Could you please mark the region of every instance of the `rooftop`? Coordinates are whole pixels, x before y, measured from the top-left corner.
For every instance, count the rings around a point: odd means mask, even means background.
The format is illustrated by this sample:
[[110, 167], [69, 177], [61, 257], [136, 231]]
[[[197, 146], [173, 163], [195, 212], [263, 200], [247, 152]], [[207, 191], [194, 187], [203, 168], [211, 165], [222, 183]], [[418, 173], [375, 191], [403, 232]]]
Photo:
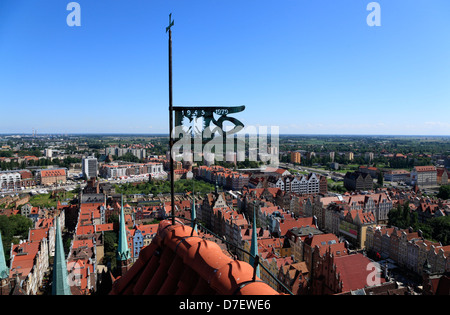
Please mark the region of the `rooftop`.
[[114, 282], [110, 295], [201, 295], [276, 295], [280, 294], [258, 278], [253, 280], [253, 267], [246, 262], [235, 260], [224, 254], [219, 246], [214, 242], [202, 239], [191, 227], [177, 223], [172, 226], [171, 221], [162, 221], [159, 225], [157, 234], [150, 245], [142, 249], [137, 260], [125, 274]]

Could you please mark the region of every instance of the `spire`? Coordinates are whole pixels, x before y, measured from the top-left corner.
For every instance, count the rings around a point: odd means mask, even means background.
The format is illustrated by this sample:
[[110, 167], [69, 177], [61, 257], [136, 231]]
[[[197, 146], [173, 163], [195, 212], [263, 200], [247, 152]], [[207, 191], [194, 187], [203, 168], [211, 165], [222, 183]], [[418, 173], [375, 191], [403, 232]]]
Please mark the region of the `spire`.
[[119, 237], [118, 242], [117, 259], [120, 261], [124, 261], [130, 259], [130, 252], [128, 248], [127, 236], [126, 231], [124, 215], [123, 208], [123, 196], [122, 194], [121, 201], [121, 209], [120, 218], [119, 225], [120, 223], [119, 230]]
[[0, 279], [10, 278], [9, 277], [9, 269], [6, 264], [6, 262], [3, 245], [1, 236], [1, 232], [0, 234]]
[[194, 182], [193, 185], [192, 199], [191, 214], [191, 219], [193, 220], [192, 223], [192, 227], [197, 233], [197, 227], [195, 222], [194, 221], [196, 218], [195, 201], [194, 186]]
[[[249, 261], [251, 265], [253, 265], [255, 259], [252, 257], [256, 257], [258, 254], [258, 245], [257, 238], [256, 219], [256, 213], [254, 209], [253, 211], [253, 217], [252, 234], [250, 252], [251, 254], [250, 259]], [[256, 276], [259, 277], [260, 277], [260, 273], [259, 266], [258, 264], [256, 267]]]
[[53, 267], [52, 291], [52, 295], [71, 295], [71, 291], [68, 282], [68, 276], [67, 267], [63, 245], [60, 226], [60, 220], [59, 216], [56, 220], [56, 230], [55, 249], [55, 253]]

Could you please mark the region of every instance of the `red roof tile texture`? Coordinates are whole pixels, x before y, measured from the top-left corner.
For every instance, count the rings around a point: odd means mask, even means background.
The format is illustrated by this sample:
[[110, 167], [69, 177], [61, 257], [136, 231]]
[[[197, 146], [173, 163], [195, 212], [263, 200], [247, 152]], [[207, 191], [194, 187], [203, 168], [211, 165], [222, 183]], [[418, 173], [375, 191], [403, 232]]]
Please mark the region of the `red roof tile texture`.
[[132, 266], [125, 275], [114, 282], [110, 295], [234, 295], [276, 295], [280, 294], [258, 278], [253, 282], [253, 267], [245, 262], [234, 260], [224, 254], [219, 246], [214, 242], [205, 240], [198, 236], [195, 231], [191, 237], [192, 228], [188, 226], [179, 224], [172, 225], [170, 221], [162, 221], [159, 226], [157, 234], [151, 244], [141, 250], [138, 259]]
[[63, 169], [54, 169], [56, 170], [50, 169], [52, 170], [41, 170], [41, 177], [49, 177], [62, 176], [66, 176], [66, 171]]

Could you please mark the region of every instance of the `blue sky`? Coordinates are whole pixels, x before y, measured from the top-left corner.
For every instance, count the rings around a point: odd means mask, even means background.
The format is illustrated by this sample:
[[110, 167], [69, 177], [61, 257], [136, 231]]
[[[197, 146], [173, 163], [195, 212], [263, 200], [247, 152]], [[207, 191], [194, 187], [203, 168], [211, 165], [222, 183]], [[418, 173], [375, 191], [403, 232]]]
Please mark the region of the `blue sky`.
[[409, 1], [401, 0], [377, 1], [381, 8], [381, 26], [369, 27], [366, 22], [368, 0], [248, 0], [242, 1], [226, 0], [78, 0], [81, 7], [81, 27], [69, 27], [66, 22], [68, 0], [0, 0], [0, 133], [31, 133], [34, 128], [40, 133], [168, 133], [168, 84], [167, 27], [170, 11], [175, 22], [173, 29], [173, 105], [246, 105], [246, 110], [235, 116], [246, 125], [279, 126], [280, 133], [305, 134], [353, 134], [450, 135], [450, 4], [448, 0]]

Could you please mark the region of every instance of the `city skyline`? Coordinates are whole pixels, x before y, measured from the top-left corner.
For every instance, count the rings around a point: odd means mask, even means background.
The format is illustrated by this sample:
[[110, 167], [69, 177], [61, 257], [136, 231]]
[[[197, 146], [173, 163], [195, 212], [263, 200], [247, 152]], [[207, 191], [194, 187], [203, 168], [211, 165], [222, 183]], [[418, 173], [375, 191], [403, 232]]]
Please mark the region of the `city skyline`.
[[381, 26], [368, 26], [367, 21], [369, 0], [328, 2], [286, 1], [211, 2], [207, 1], [116, 1], [113, 5], [105, 1], [77, 1], [81, 7], [81, 26], [69, 27], [65, 21], [70, 12], [65, 8], [69, 2], [51, 0], [44, 3], [6, 0], [0, 4], [0, 101], [4, 119], [0, 127], [0, 134], [30, 134], [35, 130], [40, 134], [168, 134], [168, 77], [167, 36], [165, 30], [170, 12], [175, 22], [173, 29], [173, 85], [174, 105], [246, 105], [246, 110], [237, 116], [247, 126], [279, 126], [280, 134], [319, 135], [450, 135], [449, 110], [450, 63], [446, 55], [450, 47], [444, 36], [450, 32], [450, 25], [444, 13], [450, 8], [450, 4], [439, 0], [423, 3], [377, 1], [381, 8]]

